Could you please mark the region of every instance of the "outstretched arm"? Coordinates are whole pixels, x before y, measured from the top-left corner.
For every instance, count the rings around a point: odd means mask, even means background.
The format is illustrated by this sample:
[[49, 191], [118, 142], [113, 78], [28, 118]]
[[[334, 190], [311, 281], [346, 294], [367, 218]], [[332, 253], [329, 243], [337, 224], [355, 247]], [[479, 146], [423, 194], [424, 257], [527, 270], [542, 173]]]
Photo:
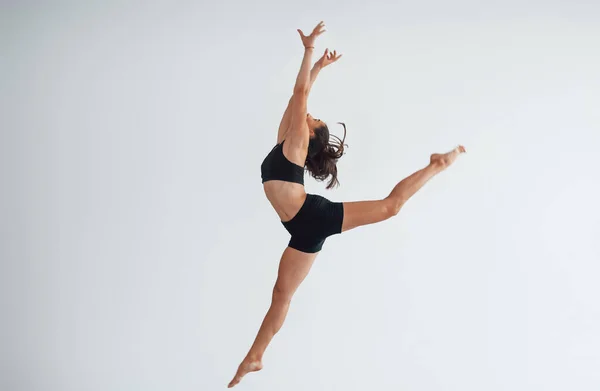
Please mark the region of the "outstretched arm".
[[305, 46], [305, 51], [301, 67], [295, 85], [290, 107], [291, 115], [290, 125], [288, 130], [286, 136], [290, 138], [291, 143], [297, 151], [303, 150], [308, 147], [309, 139], [309, 130], [306, 122], [307, 110], [307, 101], [310, 88], [310, 64], [312, 55], [313, 47]]
[[316, 62], [311, 70], [310, 74], [309, 89], [309, 93], [319, 73], [322, 69], [336, 61], [343, 55], [341, 54], [338, 55], [336, 50], [330, 53], [329, 49], [326, 49], [322, 57]]
[[278, 143], [282, 142], [286, 137], [290, 130], [293, 122], [298, 122], [298, 111], [302, 109], [298, 106], [304, 104], [304, 117], [306, 117], [306, 101], [310, 87], [310, 66], [316, 37], [324, 32], [324, 23], [321, 21], [313, 30], [309, 36], [305, 36], [303, 32], [299, 29], [297, 30], [300, 35], [304, 48], [304, 53], [300, 69], [294, 86], [293, 95], [290, 101], [282, 119], [278, 133]]
[[296, 81], [293, 92], [300, 95], [308, 94], [310, 87], [310, 83], [311, 65], [314, 46], [305, 46], [304, 53], [300, 69], [296, 79]]
[[[292, 95], [288, 102], [286, 109], [280, 123], [278, 131], [277, 143], [281, 143], [285, 139], [285, 135], [289, 129], [291, 122], [291, 108], [294, 97], [294, 95]], [[310, 77], [307, 95], [310, 93], [310, 90], [319, 73], [322, 68], [318, 61], [314, 65], [310, 72]]]
[[[315, 63], [310, 71], [309, 77], [308, 88], [306, 93], [307, 97], [315, 81], [321, 70], [341, 58], [342, 54], [337, 55], [337, 51], [330, 52], [327, 48], [322, 57]], [[289, 101], [286, 109], [279, 126], [277, 142], [278, 143], [282, 142], [291, 124], [291, 108], [294, 97], [293, 95]]]

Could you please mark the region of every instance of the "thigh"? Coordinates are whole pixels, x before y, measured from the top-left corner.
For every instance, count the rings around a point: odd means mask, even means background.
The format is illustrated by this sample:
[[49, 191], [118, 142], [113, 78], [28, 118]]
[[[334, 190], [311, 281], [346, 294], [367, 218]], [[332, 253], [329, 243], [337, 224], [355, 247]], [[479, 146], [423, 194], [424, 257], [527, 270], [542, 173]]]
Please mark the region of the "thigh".
[[380, 222], [391, 217], [391, 207], [389, 202], [385, 199], [381, 200], [350, 202], [343, 202], [344, 210], [344, 214], [342, 226], [342, 232], [361, 226]]
[[283, 253], [280, 261], [277, 281], [274, 288], [281, 293], [287, 295], [290, 299], [309, 272], [318, 253], [306, 253], [287, 247]]

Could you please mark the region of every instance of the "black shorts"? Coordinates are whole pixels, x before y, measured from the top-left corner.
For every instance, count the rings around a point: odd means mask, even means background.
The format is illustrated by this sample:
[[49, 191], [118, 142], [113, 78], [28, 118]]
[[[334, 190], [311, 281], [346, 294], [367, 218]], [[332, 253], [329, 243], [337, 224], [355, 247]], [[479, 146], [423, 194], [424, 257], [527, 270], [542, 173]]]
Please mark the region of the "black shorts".
[[319, 195], [307, 194], [307, 198], [299, 211], [290, 221], [282, 222], [284, 226], [291, 235], [289, 246], [297, 250], [308, 253], [315, 253], [321, 250], [326, 238], [332, 235], [341, 233], [344, 213], [342, 202], [332, 202], [325, 198]]

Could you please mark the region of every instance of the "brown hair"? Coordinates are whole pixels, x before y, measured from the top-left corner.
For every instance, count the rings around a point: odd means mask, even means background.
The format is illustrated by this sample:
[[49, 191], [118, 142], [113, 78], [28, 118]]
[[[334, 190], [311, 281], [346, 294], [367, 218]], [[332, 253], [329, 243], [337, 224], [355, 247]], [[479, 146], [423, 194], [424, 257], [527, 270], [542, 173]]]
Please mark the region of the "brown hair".
[[325, 181], [330, 175], [331, 177], [326, 188], [329, 189], [339, 185], [337, 174], [337, 161], [343, 155], [345, 146], [344, 142], [346, 137], [346, 127], [344, 123], [339, 122], [344, 128], [344, 135], [342, 139], [334, 135], [330, 135], [328, 127], [324, 125], [314, 130], [315, 136], [309, 140], [308, 155], [306, 161], [306, 167], [312, 177], [320, 181]]

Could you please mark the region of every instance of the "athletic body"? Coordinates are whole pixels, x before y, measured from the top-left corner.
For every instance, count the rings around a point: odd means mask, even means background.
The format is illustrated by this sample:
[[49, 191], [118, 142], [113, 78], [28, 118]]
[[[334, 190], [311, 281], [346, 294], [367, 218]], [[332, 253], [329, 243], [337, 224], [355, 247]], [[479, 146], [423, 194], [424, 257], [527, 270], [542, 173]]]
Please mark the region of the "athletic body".
[[396, 215], [409, 198], [417, 192], [428, 180], [448, 167], [464, 149], [462, 145], [445, 154], [432, 154], [428, 165], [396, 184], [388, 196], [379, 200], [351, 202], [332, 202], [321, 196], [306, 193], [303, 180], [305, 168], [317, 180], [329, 179], [328, 189], [338, 184], [336, 163], [343, 153], [346, 129], [344, 124], [344, 139], [331, 136], [325, 123], [312, 117], [307, 111], [307, 100], [312, 86], [321, 69], [338, 60], [341, 56], [335, 52], [331, 53], [327, 50], [311, 69], [312, 57], [316, 38], [325, 31], [321, 21], [308, 37], [298, 30], [304, 47], [304, 55], [291, 98], [281, 121], [277, 136], [277, 143], [266, 157], [261, 166], [263, 185], [266, 196], [291, 236], [290, 242], [281, 256], [277, 279], [273, 291], [271, 305], [264, 319], [253, 344], [228, 386], [233, 387], [249, 372], [262, 370], [262, 357], [273, 336], [279, 331], [286, 317], [293, 295], [308, 273], [326, 238], [360, 226], [381, 222]]

